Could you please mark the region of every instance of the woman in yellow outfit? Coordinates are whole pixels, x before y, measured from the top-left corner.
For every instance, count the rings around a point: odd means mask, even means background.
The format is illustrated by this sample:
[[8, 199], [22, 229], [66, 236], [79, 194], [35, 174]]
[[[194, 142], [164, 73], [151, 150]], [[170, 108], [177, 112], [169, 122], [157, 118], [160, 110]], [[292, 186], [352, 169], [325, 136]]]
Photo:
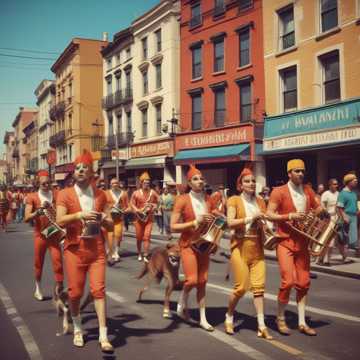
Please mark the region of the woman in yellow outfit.
[[258, 336], [270, 340], [272, 339], [264, 323], [264, 300], [265, 278], [265, 268], [264, 251], [262, 242], [262, 238], [256, 223], [258, 219], [263, 219], [266, 208], [265, 203], [263, 199], [255, 196], [256, 183], [255, 178], [251, 170], [245, 167], [241, 173], [237, 180], [237, 189], [241, 194], [230, 198], [227, 203], [227, 207], [228, 211], [227, 215], [229, 228], [235, 230], [231, 240], [231, 256], [230, 260], [235, 282], [233, 292], [230, 296], [228, 310], [225, 316], [225, 330], [227, 334], [234, 335], [233, 315], [237, 304], [240, 298], [245, 294], [248, 289], [253, 293], [253, 300], [257, 315], [258, 327]]

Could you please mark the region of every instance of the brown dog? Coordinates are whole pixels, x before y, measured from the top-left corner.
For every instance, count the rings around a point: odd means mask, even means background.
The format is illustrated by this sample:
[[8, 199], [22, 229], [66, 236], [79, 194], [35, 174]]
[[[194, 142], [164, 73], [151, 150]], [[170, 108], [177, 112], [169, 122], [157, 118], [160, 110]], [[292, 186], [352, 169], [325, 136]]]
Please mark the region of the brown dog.
[[142, 279], [147, 273], [148, 276], [144, 287], [139, 292], [138, 297], [138, 301], [141, 301], [143, 293], [149, 288], [151, 282], [155, 279], [159, 284], [164, 277], [167, 282], [165, 293], [163, 313], [163, 318], [171, 318], [170, 309], [170, 296], [175, 287], [177, 288], [182, 287], [182, 283], [178, 280], [180, 260], [180, 249], [177, 243], [173, 244], [169, 243], [166, 247], [157, 247], [152, 250], [149, 258], [149, 262], [144, 264], [142, 271], [138, 276], [137, 279]]
[[62, 315], [62, 326], [63, 330], [62, 333], [63, 335], [72, 333], [73, 329], [72, 328], [72, 321], [70, 311], [68, 304], [68, 292], [62, 288], [55, 287], [53, 297], [53, 302], [57, 312], [57, 314], [60, 318]]

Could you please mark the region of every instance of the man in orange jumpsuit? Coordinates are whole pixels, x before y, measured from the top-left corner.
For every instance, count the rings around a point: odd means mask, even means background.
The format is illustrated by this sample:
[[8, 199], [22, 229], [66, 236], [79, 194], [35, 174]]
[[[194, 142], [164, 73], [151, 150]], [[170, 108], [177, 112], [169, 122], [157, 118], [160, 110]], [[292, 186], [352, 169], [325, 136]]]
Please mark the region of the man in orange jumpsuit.
[[[154, 190], [150, 188], [150, 175], [145, 171], [140, 177], [140, 189], [134, 192], [131, 197], [130, 206], [137, 216], [134, 223], [135, 227], [137, 243], [138, 259], [140, 262], [144, 258], [144, 262], [148, 262], [148, 256], [150, 245], [150, 241], [153, 222], [153, 213], [159, 201], [159, 195]], [[142, 241], [144, 244], [144, 252], [143, 257], [141, 251]], [[144, 213], [149, 215], [141, 219], [141, 217]]]
[[50, 252], [53, 269], [57, 290], [60, 291], [63, 287], [63, 272], [61, 248], [59, 242], [47, 239], [41, 233], [49, 224], [49, 220], [43, 213], [42, 208], [50, 203], [54, 210], [55, 208], [55, 193], [50, 190], [50, 181], [48, 171], [38, 171], [39, 188], [38, 192], [28, 194], [26, 198], [25, 213], [25, 222], [34, 221], [34, 259], [35, 281], [35, 290], [34, 297], [41, 302], [43, 299], [43, 295], [41, 289], [41, 278], [46, 251], [48, 248]]
[[287, 171], [289, 179], [287, 184], [277, 187], [273, 190], [270, 196], [267, 213], [269, 220], [278, 221], [278, 231], [283, 239], [277, 247], [277, 256], [280, 268], [281, 284], [278, 295], [278, 309], [277, 324], [279, 332], [284, 335], [289, 335], [290, 331], [286, 324], [285, 317], [285, 308], [289, 300], [291, 290], [294, 286], [297, 292], [298, 316], [298, 324], [300, 332], [310, 336], [316, 335], [316, 331], [307, 325], [305, 319], [305, 313], [306, 297], [310, 284], [310, 255], [308, 249], [308, 241], [293, 232], [286, 222], [294, 220], [303, 220], [306, 213], [313, 209], [319, 212], [322, 210], [314, 192], [309, 186], [303, 185], [305, 170], [305, 163], [300, 159], [292, 159], [287, 164]]
[[99, 324], [99, 342], [103, 352], [112, 352], [113, 348], [108, 339], [106, 323], [105, 288], [105, 265], [106, 259], [104, 239], [101, 227], [112, 230], [113, 223], [107, 213], [107, 204], [105, 192], [96, 188], [92, 179], [94, 174], [92, 165], [93, 161], [91, 154], [84, 149], [84, 153], [75, 159], [75, 168], [74, 173], [75, 185], [60, 191], [57, 200], [57, 221], [59, 225], [65, 227], [67, 231], [64, 247], [64, 256], [68, 282], [70, 306], [74, 327], [74, 337], [73, 342], [75, 346], [80, 347], [84, 346], [83, 332], [81, 326], [81, 320], [79, 312], [80, 301], [83, 294], [87, 275], [89, 275], [90, 290], [92, 295]]

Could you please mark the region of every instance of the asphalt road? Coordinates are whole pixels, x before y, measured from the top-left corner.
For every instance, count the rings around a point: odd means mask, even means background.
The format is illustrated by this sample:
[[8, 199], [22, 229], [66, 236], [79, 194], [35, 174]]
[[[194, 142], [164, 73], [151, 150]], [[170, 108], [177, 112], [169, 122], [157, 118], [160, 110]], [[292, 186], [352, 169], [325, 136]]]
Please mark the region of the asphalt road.
[[[86, 346], [80, 350], [72, 346], [72, 336], [57, 335], [61, 330], [61, 322], [55, 313], [50, 297], [52, 289], [52, 275], [48, 254], [45, 263], [43, 287], [47, 300], [40, 303], [33, 298], [34, 285], [32, 264], [33, 260], [33, 248], [31, 228], [22, 224], [10, 226], [10, 233], [0, 233], [0, 360], [27, 359], [133, 359], [174, 359], [191, 360], [206, 359], [210, 360], [227, 359], [358, 359], [360, 355], [360, 305], [359, 301], [360, 281], [352, 279], [319, 273], [317, 279], [313, 280], [309, 296], [308, 323], [318, 331], [318, 337], [308, 337], [298, 332], [296, 309], [292, 302], [288, 308], [288, 323], [293, 330], [291, 336], [285, 337], [277, 333], [274, 322], [276, 311], [276, 295], [279, 282], [277, 262], [267, 261], [266, 322], [276, 341], [266, 341], [256, 337], [256, 323], [255, 312], [249, 295], [238, 303], [236, 321], [236, 334], [231, 337], [223, 332], [223, 323], [228, 297], [232, 284], [224, 280], [226, 259], [218, 254], [212, 259], [207, 290], [208, 321], [216, 327], [216, 332], [208, 333], [197, 326], [198, 316], [194, 294], [190, 300], [192, 319], [190, 324], [184, 323], [174, 316], [171, 320], [162, 318], [162, 303], [164, 286], [155, 284], [145, 294], [142, 303], [136, 303], [137, 293], [143, 282], [135, 279], [142, 266], [136, 259], [134, 238], [124, 238], [121, 262], [107, 271], [108, 328], [111, 340], [115, 348], [115, 355], [102, 355], [97, 342], [98, 333], [95, 313], [92, 304], [82, 315], [83, 325], [86, 332]], [[178, 292], [173, 292], [172, 297], [172, 310], [175, 311]], [[152, 246], [161, 244], [158, 240]]]

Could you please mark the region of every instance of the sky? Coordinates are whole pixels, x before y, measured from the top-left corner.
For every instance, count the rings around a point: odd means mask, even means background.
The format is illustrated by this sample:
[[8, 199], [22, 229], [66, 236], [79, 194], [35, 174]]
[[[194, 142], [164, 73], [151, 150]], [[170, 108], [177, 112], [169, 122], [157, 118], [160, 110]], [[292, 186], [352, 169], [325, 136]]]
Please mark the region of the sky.
[[80, 37], [102, 39], [102, 32], [108, 32], [110, 41], [115, 33], [127, 27], [137, 17], [141, 15], [160, 1], [158, 0], [65, 0], [0, 0], [0, 155], [5, 149], [3, 142], [5, 131], [11, 131], [13, 122], [21, 106], [28, 107], [36, 107], [35, 89], [43, 79], [53, 79], [54, 75], [50, 70], [51, 66], [73, 38]]

